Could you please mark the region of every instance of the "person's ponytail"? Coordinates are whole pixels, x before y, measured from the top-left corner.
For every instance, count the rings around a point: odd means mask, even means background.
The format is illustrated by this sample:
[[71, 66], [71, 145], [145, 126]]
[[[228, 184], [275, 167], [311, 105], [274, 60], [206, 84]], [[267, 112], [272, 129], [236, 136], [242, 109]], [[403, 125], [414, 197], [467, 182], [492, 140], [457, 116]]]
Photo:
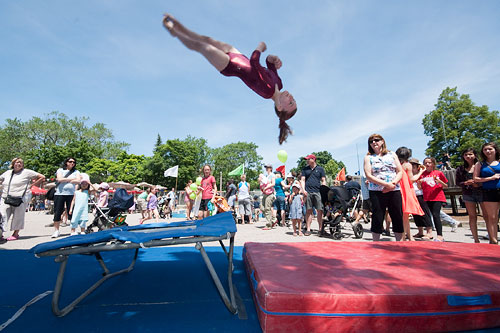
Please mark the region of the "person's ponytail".
[[289, 126], [286, 122], [286, 120], [287, 120], [294, 116], [297, 110], [297, 109], [290, 111], [278, 111], [278, 110], [275, 105], [275, 112], [279, 119], [279, 127], [280, 131], [279, 136], [279, 142], [280, 146], [283, 142], [285, 142], [289, 134], [293, 134], [293, 132]]

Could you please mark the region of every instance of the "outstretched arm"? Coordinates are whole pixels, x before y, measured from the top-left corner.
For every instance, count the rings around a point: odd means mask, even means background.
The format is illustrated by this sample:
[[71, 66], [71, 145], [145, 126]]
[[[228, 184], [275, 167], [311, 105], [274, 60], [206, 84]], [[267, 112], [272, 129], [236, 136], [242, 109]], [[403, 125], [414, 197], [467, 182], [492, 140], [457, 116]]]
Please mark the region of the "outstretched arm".
[[260, 42], [258, 46], [257, 46], [255, 50], [257, 50], [261, 52], [262, 53], [266, 51], [267, 49], [267, 44], [266, 46], [265, 42]]
[[280, 69], [282, 66], [282, 62], [278, 56], [274, 55], [268, 55], [266, 59], [267, 62], [275, 65], [276, 70]]

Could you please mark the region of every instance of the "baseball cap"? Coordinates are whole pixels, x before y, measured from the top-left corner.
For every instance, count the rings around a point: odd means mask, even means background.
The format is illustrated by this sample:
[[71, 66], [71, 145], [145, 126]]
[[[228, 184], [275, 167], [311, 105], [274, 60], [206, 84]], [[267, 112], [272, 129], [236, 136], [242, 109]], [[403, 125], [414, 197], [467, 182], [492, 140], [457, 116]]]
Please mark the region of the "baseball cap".
[[288, 173], [286, 176], [286, 178], [293, 178], [295, 177], [291, 174], [293, 173]]
[[303, 158], [307, 160], [309, 159], [313, 159], [316, 160], [316, 156], [314, 154], [310, 154], [305, 157]]
[[109, 188], [109, 184], [105, 182], [102, 182], [99, 186], [99, 188], [106, 190], [110, 189]]
[[270, 164], [265, 164], [264, 167], [267, 168], [271, 168], [272, 170], [272, 165]]
[[295, 187], [299, 189], [300, 191], [300, 187], [298, 183], [294, 183], [292, 186], [292, 188]]

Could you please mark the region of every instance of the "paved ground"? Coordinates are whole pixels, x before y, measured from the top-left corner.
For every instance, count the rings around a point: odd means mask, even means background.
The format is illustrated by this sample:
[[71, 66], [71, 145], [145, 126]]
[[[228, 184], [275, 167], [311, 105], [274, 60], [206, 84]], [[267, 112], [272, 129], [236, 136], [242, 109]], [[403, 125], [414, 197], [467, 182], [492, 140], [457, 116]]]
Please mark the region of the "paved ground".
[[[254, 224], [238, 225], [238, 232], [235, 239], [237, 247], [242, 245], [246, 242], [301, 242], [324, 241], [337, 241], [326, 237], [319, 237], [317, 234], [317, 222], [313, 220], [313, 235], [309, 236], [297, 237], [293, 237], [291, 227], [277, 227], [272, 230], [261, 230], [265, 225], [265, 221], [262, 217], [260, 221]], [[53, 234], [53, 228], [44, 226], [52, 221], [52, 215], [48, 215], [43, 212], [27, 212], [26, 219], [25, 229], [20, 232], [21, 237], [15, 241], [10, 241], [4, 244], [0, 245], [0, 249], [29, 249], [37, 244], [53, 240], [49, 237]], [[455, 232], [451, 232], [451, 227], [447, 225], [443, 226], [443, 234], [446, 241], [459, 242], [465, 242], [469, 243], [473, 242], [471, 233], [466, 222], [467, 216], [462, 215], [455, 218], [464, 224]], [[361, 239], [355, 238], [349, 224], [347, 224], [343, 230], [344, 238], [340, 241], [371, 241], [370, 224], [363, 224], [365, 232]], [[140, 214], [131, 214], [127, 216], [127, 223], [131, 225], [139, 224]], [[482, 236], [487, 234], [484, 224], [480, 217], [479, 235]], [[70, 235], [70, 226], [61, 228], [62, 238]], [[386, 241], [394, 240], [394, 237], [383, 236], [381, 240]], [[166, 221], [176, 221], [183, 220], [182, 218], [175, 218]], [[4, 237], [11, 236], [11, 231], [4, 233]], [[412, 228], [416, 233], [416, 227], [412, 223]], [[481, 242], [487, 242], [486, 239]]]

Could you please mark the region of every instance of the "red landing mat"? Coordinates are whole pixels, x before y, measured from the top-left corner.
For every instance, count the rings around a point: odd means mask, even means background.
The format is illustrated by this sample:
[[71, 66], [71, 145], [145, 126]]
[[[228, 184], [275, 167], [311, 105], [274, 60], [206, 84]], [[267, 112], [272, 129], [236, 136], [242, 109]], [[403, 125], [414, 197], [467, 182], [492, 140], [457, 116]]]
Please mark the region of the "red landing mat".
[[375, 332], [420, 332], [466, 330], [496, 327], [500, 326], [500, 247], [495, 245], [427, 242], [384, 242], [372, 243], [350, 242], [313, 242], [309, 243], [245, 243], [244, 258], [248, 276], [262, 329], [266, 332], [336, 332], [340, 331]]

